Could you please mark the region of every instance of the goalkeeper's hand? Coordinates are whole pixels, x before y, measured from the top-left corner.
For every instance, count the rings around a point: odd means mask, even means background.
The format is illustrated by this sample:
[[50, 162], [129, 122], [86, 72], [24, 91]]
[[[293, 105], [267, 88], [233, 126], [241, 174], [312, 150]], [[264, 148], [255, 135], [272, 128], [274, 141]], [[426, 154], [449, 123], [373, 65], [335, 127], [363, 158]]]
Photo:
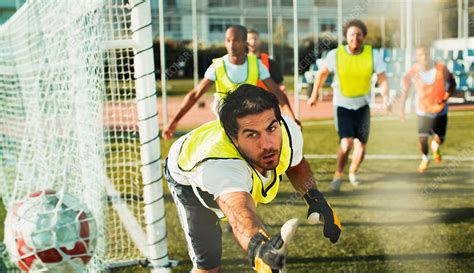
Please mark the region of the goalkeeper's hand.
[[266, 273], [279, 272], [284, 266], [286, 261], [287, 251], [287, 246], [284, 242], [282, 238], [281, 234], [270, 238], [260, 229], [251, 239], [248, 245], [247, 253], [248, 253], [251, 265], [258, 273]]
[[336, 214], [328, 203], [325, 199], [321, 192], [316, 189], [311, 189], [304, 195], [304, 199], [309, 206], [307, 218], [309, 223], [313, 224], [317, 223], [319, 217], [322, 216], [324, 221], [323, 233], [325, 237], [329, 238], [332, 243], [336, 243], [340, 236], [342, 228], [341, 224]]

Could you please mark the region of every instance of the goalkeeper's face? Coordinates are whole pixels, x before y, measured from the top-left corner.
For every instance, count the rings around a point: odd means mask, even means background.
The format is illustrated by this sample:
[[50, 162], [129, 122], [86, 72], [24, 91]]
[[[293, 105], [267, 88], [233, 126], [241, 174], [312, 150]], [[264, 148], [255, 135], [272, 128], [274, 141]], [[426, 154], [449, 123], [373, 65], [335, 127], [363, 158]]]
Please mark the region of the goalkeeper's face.
[[279, 162], [282, 143], [282, 134], [280, 124], [276, 117], [273, 109], [269, 109], [259, 114], [245, 116], [241, 118], [237, 118], [238, 130], [237, 138], [232, 138], [232, 140], [244, 158], [258, 171], [265, 175], [265, 171], [275, 169]]

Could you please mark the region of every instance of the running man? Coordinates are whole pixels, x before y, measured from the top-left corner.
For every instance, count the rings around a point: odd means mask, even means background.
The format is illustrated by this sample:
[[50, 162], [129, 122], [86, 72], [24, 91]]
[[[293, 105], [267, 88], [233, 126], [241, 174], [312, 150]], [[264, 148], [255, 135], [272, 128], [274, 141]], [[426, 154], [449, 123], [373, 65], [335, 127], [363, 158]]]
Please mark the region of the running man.
[[303, 198], [308, 205], [308, 219], [310, 223], [321, 216], [324, 221], [323, 233], [332, 243], [336, 243], [341, 233], [341, 225], [336, 215], [316, 186], [310, 166], [303, 156], [303, 139], [301, 131], [297, 124], [291, 119], [282, 115], [276, 96], [254, 85], [243, 84], [223, 99], [219, 113], [219, 120], [209, 122], [195, 129], [172, 144], [165, 166], [165, 173], [171, 193], [176, 204], [182, 226], [187, 240], [189, 253], [193, 266], [193, 272], [219, 272], [222, 252], [221, 229], [218, 222], [224, 217], [228, 219], [237, 242], [248, 255], [252, 267], [264, 267], [279, 270], [284, 266], [286, 254], [278, 252], [281, 247], [281, 239], [279, 235], [271, 237], [256, 212], [257, 203], [269, 204], [278, 193], [281, 175], [285, 173], [295, 189]]
[[319, 91], [331, 71], [335, 73], [332, 85], [333, 91], [333, 100], [336, 129], [340, 139], [340, 143], [336, 163], [336, 170], [330, 186], [334, 192], [339, 191], [343, 180], [344, 168], [348, 160], [351, 149], [354, 145], [353, 159], [349, 169], [349, 181], [354, 186], [361, 184], [357, 174], [364, 157], [370, 130], [370, 110], [369, 105], [371, 97], [371, 78], [375, 72], [383, 97], [385, 110], [389, 110], [388, 95], [388, 82], [385, 74], [386, 66], [381, 55], [370, 46], [364, 43], [367, 33], [367, 27], [360, 19], [348, 20], [343, 29], [343, 33], [348, 45], [339, 45], [337, 49], [331, 50], [326, 57], [325, 61], [316, 74], [312, 93], [307, 103], [312, 107], [316, 107]]
[[422, 153], [422, 159], [416, 171], [421, 173], [426, 171], [430, 162], [428, 155], [428, 139], [430, 135], [434, 134], [434, 138], [430, 144], [434, 160], [441, 163], [442, 159], [439, 147], [444, 141], [446, 135], [448, 107], [447, 102], [448, 98], [452, 95], [455, 90], [456, 84], [454, 77], [442, 63], [434, 63], [431, 58], [430, 53], [430, 49], [426, 46], [419, 46], [416, 51], [416, 62], [406, 74], [404, 80], [400, 117], [404, 120], [405, 114], [405, 103], [407, 99], [411, 85], [415, 86], [417, 97], [417, 101], [416, 113], [418, 117], [418, 124], [419, 146]]
[[[261, 53], [260, 50], [261, 41], [260, 40], [259, 34], [256, 30], [252, 29], [248, 31], [247, 35], [248, 51], [249, 55], [254, 55], [258, 57], [258, 58], [267, 69], [269, 72], [272, 79], [279, 87], [282, 92], [286, 93], [286, 88], [283, 82], [283, 76], [276, 63], [273, 59], [271, 59], [267, 53]], [[260, 79], [256, 85], [263, 88], [266, 90], [268, 90], [264, 83]]]
[[213, 84], [216, 83], [216, 90], [214, 104], [212, 108], [216, 114], [221, 100], [229, 93], [240, 85], [245, 83], [256, 85], [259, 79], [267, 86], [268, 90], [276, 95], [284, 112], [290, 117], [295, 120], [294, 114], [290, 106], [287, 96], [282, 92], [271, 78], [269, 73], [260, 60], [255, 56], [246, 54], [247, 46], [247, 30], [244, 26], [236, 25], [228, 28], [225, 34], [225, 43], [227, 54], [222, 57], [214, 59], [212, 64], [210, 65], [205, 73], [204, 77], [197, 86], [188, 92], [183, 101], [177, 114], [162, 132], [163, 139], [168, 140], [172, 138], [180, 120], [199, 99], [204, 93], [208, 91]]

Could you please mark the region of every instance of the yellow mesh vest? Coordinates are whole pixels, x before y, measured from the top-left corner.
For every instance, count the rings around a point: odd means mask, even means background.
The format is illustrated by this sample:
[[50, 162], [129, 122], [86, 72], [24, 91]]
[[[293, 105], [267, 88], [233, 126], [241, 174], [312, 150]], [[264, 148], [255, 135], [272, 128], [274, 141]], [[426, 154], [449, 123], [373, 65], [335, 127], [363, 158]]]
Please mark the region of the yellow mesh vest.
[[273, 180], [264, 186], [256, 171], [241, 155], [226, 134], [219, 121], [217, 120], [205, 124], [191, 132], [183, 143], [178, 159], [178, 165], [181, 170], [186, 172], [190, 172], [200, 164], [210, 159], [220, 160], [225, 160], [236, 159], [245, 161], [252, 170], [252, 174], [253, 184], [251, 194], [256, 204], [261, 203], [265, 204], [271, 202], [275, 197], [278, 191], [281, 175], [289, 168], [293, 152], [288, 128], [286, 124], [283, 120], [280, 122], [282, 130], [282, 149], [279, 164], [273, 172]]
[[234, 83], [228, 76], [225, 67], [224, 62], [222, 57], [220, 58], [213, 59], [213, 63], [215, 67], [216, 71], [216, 82], [215, 80], [216, 87], [216, 91], [221, 99], [227, 95], [227, 93], [234, 91], [238, 86], [245, 83], [255, 85], [257, 84], [259, 77], [258, 62], [258, 58], [254, 55], [247, 55], [247, 76], [246, 80], [240, 83]]
[[362, 53], [356, 55], [352, 55], [346, 52], [344, 45], [339, 45], [336, 52], [336, 63], [337, 73], [340, 85], [340, 89], [343, 96], [350, 97], [354, 97], [363, 96], [369, 94], [371, 86], [371, 79], [373, 72], [373, 66], [372, 47], [369, 45], [364, 45]]

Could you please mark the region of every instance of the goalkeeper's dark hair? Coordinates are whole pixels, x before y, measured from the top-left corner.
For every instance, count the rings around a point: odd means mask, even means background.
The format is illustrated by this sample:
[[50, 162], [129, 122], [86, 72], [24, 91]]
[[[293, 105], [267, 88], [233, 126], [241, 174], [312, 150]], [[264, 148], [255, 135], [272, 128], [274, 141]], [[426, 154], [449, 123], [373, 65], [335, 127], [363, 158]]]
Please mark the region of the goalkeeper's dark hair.
[[237, 138], [238, 132], [238, 127], [237, 118], [241, 118], [250, 115], [259, 114], [267, 110], [272, 109], [274, 110], [275, 116], [279, 122], [282, 118], [278, 100], [276, 96], [270, 92], [251, 84], [244, 84], [239, 86], [236, 90], [227, 95], [222, 102], [219, 111], [219, 117], [222, 125], [226, 133], [233, 138]]

